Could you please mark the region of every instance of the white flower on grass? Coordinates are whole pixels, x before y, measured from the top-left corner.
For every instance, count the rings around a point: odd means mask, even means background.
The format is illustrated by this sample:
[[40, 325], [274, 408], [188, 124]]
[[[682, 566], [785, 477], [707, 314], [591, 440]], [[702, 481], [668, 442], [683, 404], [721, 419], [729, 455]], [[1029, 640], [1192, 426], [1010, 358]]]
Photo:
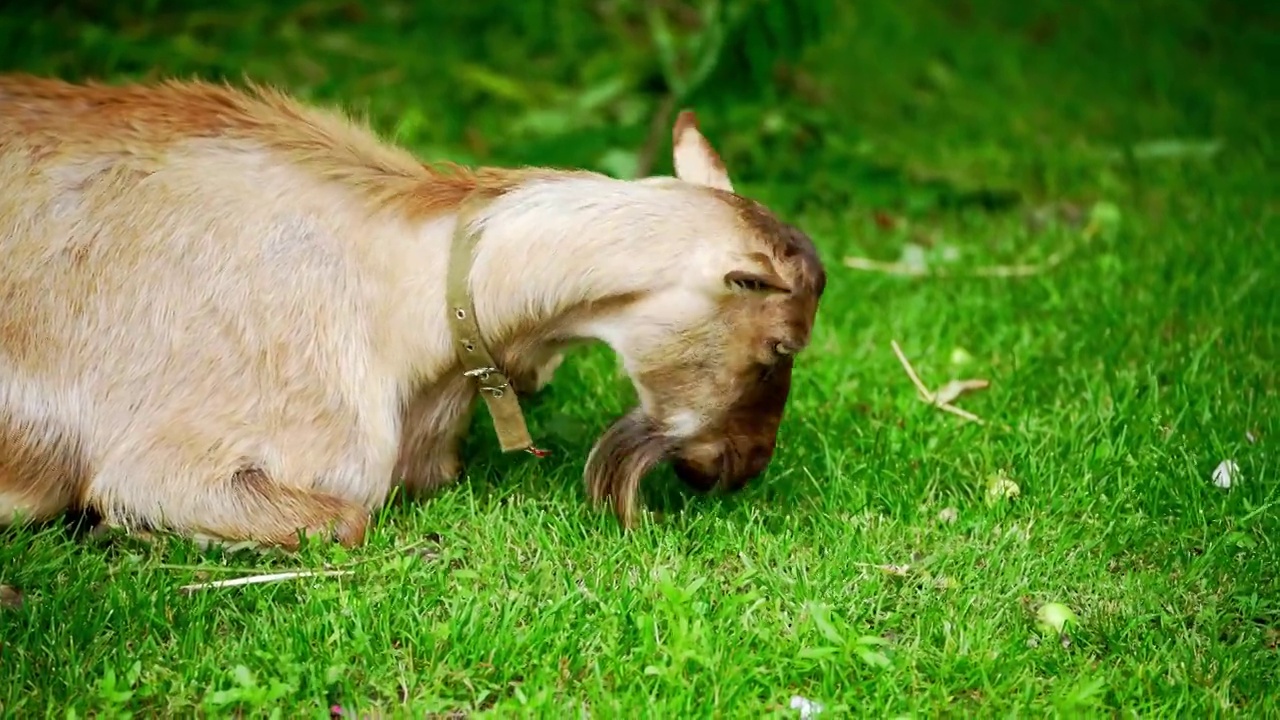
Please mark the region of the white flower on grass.
[[1225, 489], [1229, 489], [1238, 477], [1239, 473], [1239, 469], [1237, 464], [1234, 460], [1226, 459], [1221, 462], [1215, 469], [1212, 474], [1212, 482], [1217, 487]]
[[821, 704], [803, 697], [797, 695], [791, 697], [790, 704], [790, 708], [799, 711], [801, 720], [806, 720], [819, 713], [823, 709]]

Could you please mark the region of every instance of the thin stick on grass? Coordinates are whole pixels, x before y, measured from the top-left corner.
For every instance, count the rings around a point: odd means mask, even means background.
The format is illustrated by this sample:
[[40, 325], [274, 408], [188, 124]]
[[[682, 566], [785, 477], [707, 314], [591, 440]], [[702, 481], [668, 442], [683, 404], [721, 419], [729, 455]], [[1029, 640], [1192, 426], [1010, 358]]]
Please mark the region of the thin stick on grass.
[[310, 577], [331, 577], [349, 575], [353, 571], [343, 570], [335, 570], [333, 571], [294, 571], [257, 575], [208, 582], [189, 584], [178, 589], [183, 592], [192, 592], [198, 590], [277, 582]]
[[891, 340], [892, 348], [908, 376], [922, 397], [927, 403], [944, 411], [981, 425], [986, 424], [981, 418], [970, 412], [954, 406], [947, 402], [939, 402], [936, 394], [927, 388], [901, 349], [896, 340]]
[[852, 269], [894, 275], [913, 277], [933, 276], [938, 277], [980, 277], [1001, 278], [1026, 277], [1041, 274], [1059, 265], [1066, 256], [1065, 250], [1053, 253], [1041, 264], [1020, 264], [981, 266], [962, 272], [950, 272], [940, 268], [895, 262], [886, 262], [858, 256], [847, 256], [843, 258], [843, 264]]
[[[327, 577], [352, 574], [353, 570], [329, 570], [327, 571], [289, 571], [250, 575], [234, 579], [191, 584], [178, 589], [190, 593], [194, 590], [281, 581], [295, 578], [310, 577]], [[348, 566], [354, 566], [388, 558], [395, 555], [402, 555], [415, 550], [426, 544], [436, 542], [436, 538], [424, 537], [388, 551], [364, 558], [359, 558], [350, 562]], [[161, 563], [154, 566], [163, 569], [213, 573], [236, 573], [251, 572], [252, 568], [239, 568], [210, 565], [194, 565]]]
[[891, 345], [906, 373], [922, 397], [930, 404], [935, 404], [935, 397], [933, 393], [929, 391], [905, 356], [896, 340], [892, 340]]

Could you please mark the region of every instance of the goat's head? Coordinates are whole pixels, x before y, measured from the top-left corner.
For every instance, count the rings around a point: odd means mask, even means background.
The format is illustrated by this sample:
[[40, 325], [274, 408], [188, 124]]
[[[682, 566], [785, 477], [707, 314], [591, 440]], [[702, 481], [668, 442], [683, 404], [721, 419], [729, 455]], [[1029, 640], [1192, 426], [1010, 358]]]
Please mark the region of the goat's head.
[[621, 350], [641, 405], [616, 422], [598, 442], [587, 461], [586, 482], [593, 501], [610, 499], [623, 524], [631, 525], [640, 478], [663, 460], [670, 460], [677, 476], [698, 491], [736, 491], [763, 472], [773, 457], [777, 434], [790, 391], [795, 356], [807, 346], [826, 281], [825, 271], [810, 239], [803, 232], [781, 221], [760, 204], [737, 195], [718, 155], [703, 136], [692, 113], [685, 111], [679, 115], [673, 130], [675, 178], [649, 178], [639, 182], [667, 186], [679, 192], [698, 196], [698, 206], [706, 209], [706, 217], [682, 233], [707, 236], [693, 238], [699, 247], [716, 246], [703, 253], [691, 247], [686, 273], [694, 279], [646, 298], [627, 311], [633, 324], [610, 344]]

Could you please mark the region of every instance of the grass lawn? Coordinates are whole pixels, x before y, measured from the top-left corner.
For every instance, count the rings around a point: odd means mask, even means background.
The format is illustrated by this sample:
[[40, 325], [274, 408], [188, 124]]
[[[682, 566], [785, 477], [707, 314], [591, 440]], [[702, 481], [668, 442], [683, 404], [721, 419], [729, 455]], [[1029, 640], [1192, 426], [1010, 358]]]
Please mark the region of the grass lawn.
[[[1280, 14], [1230, 3], [883, 1], [839, 11], [782, 90], [710, 87], [692, 101], [744, 192], [771, 204], [815, 237], [831, 276], [811, 348], [802, 356], [776, 459], [765, 477], [734, 498], [693, 497], [666, 470], [647, 481], [651, 521], [629, 536], [586, 506], [580, 476], [589, 444], [633, 399], [610, 354], [594, 348], [569, 361], [545, 395], [527, 405], [532, 432], [555, 452], [545, 460], [500, 456], [482, 412], [467, 447], [468, 479], [423, 503], [387, 507], [361, 550], [311, 546], [294, 557], [207, 551], [174, 539], [86, 538], [66, 524], [0, 533], [0, 715], [327, 716], [332, 705], [375, 716], [796, 717], [793, 694], [822, 703], [820, 717], [1280, 715], [1280, 466], [1280, 309], [1277, 144], [1280, 110], [1269, 76], [1280, 60]], [[650, 111], [639, 99], [650, 51], [583, 17], [584, 3], [562, 1], [513, 19], [486, 2], [422, 11], [454, 16], [449, 32], [411, 18], [412, 2], [235, 3], [134, 17], [87, 1], [84, 13], [0, 18], [0, 69], [120, 79], [169, 74], [250, 76], [351, 108], [425, 157], [614, 168], [642, 143]], [[955, 401], [987, 422], [980, 425], [921, 403], [890, 345], [895, 339], [931, 388], [955, 378], [987, 378], [991, 386]], [[349, 570], [345, 576], [180, 593], [189, 582], [308, 567]], [[580, 113], [550, 111], [620, 76], [630, 89]], [[1046, 602], [1065, 603], [1079, 618], [1061, 635], [1037, 631], [1035, 613]], [[913, 278], [845, 267], [847, 255], [944, 272]], [[982, 266], [1057, 262], [1024, 277], [972, 277]], [[1225, 458], [1240, 468], [1229, 490], [1210, 479]], [[655, 171], [670, 172], [666, 146]]]

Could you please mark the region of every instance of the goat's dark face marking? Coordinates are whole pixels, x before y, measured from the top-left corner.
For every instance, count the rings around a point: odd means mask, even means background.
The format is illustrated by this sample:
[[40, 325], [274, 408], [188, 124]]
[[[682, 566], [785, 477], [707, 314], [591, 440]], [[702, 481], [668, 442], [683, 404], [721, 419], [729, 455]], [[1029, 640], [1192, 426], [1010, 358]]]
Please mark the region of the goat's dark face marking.
[[747, 231], [772, 252], [753, 259], [757, 266], [728, 273], [725, 278], [728, 290], [709, 329], [700, 336], [685, 335], [686, 343], [675, 352], [676, 362], [656, 366], [645, 383], [661, 406], [682, 408], [683, 413], [696, 413], [700, 423], [678, 415], [670, 430], [679, 437], [672, 449], [675, 472], [690, 486], [703, 490], [737, 490], [764, 471], [774, 455], [777, 434], [790, 393], [796, 356], [808, 346], [819, 300], [825, 288], [825, 273], [809, 239], [797, 229], [783, 224], [758, 204], [733, 196], [727, 200], [735, 205]]
[[[685, 186], [696, 185], [728, 219], [724, 231], [733, 248], [724, 266], [713, 274], [712, 285], [687, 310], [672, 310], [673, 299], [653, 314], [668, 319], [659, 337], [632, 355], [629, 370], [641, 397], [641, 408], [620, 420], [601, 440], [588, 463], [588, 485], [595, 499], [620, 496], [616, 489], [635, 487], [636, 468], [653, 466], [653, 453], [661, 452], [686, 484], [700, 490], [738, 490], [764, 471], [774, 455], [778, 430], [788, 401], [797, 354], [808, 346], [818, 306], [826, 284], [825, 270], [809, 237], [758, 203], [735, 194], [720, 159], [700, 132], [690, 112], [679, 117], [674, 132], [676, 173]], [[622, 440], [645, 449], [643, 462], [617, 462]]]

